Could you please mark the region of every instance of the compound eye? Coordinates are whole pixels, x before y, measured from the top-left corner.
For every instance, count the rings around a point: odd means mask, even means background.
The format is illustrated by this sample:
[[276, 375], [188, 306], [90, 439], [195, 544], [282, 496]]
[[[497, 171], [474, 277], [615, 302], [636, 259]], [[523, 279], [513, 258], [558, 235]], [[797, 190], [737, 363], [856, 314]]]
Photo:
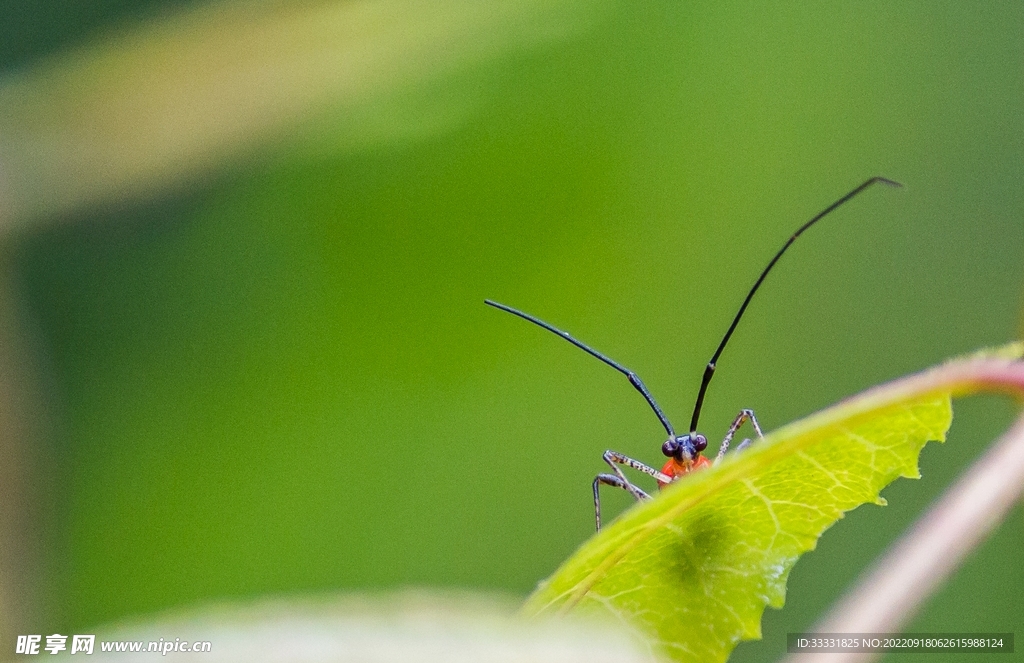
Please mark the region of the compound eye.
[[676, 437], [675, 458], [681, 462], [686, 461], [688, 452], [690, 457], [694, 456], [693, 446], [688, 435]]
[[696, 452], [700, 452], [704, 451], [707, 447], [708, 443], [706, 437], [701, 434], [697, 434], [695, 438], [693, 438], [693, 445]]
[[664, 443], [662, 447], [662, 451], [665, 456], [671, 457], [675, 455], [679, 447], [678, 443], [673, 439], [669, 439]]

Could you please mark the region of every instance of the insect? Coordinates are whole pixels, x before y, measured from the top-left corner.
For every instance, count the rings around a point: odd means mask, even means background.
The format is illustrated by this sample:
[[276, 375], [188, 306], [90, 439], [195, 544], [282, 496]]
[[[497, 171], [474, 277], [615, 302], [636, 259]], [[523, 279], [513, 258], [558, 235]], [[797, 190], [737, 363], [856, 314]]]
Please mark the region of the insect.
[[[613, 474], [600, 473], [593, 482], [596, 529], [601, 530], [600, 486], [605, 485], [625, 490], [638, 501], [647, 499], [651, 496], [627, 478], [620, 467], [625, 466], [654, 477], [660, 489], [691, 472], [711, 466], [712, 462], [703, 455], [708, 443], [707, 438], [698, 432], [697, 427], [706, 392], [716, 369], [718, 360], [752, 299], [766, 277], [784, 253], [800, 235], [818, 221], [874, 184], [883, 184], [894, 187], [902, 187], [901, 183], [882, 177], [872, 177], [843, 196], [805, 223], [791, 236], [763, 270], [744, 300], [725, 334], [705, 369], [695, 404], [688, 434], [677, 435], [671, 423], [646, 386], [636, 373], [565, 332], [527, 313], [491, 300], [485, 300], [486, 304], [520, 317], [557, 335], [625, 375], [631, 384], [644, 398], [668, 433], [668, 438], [662, 445], [662, 453], [669, 458], [660, 471], [632, 458], [610, 450], [605, 451], [602, 458], [613, 470]], [[719, 462], [724, 456], [737, 432], [745, 422], [749, 421], [759, 439], [764, 436], [752, 409], [742, 409], [726, 432], [714, 462]], [[752, 441], [746, 438], [737, 447], [737, 452], [749, 445]]]

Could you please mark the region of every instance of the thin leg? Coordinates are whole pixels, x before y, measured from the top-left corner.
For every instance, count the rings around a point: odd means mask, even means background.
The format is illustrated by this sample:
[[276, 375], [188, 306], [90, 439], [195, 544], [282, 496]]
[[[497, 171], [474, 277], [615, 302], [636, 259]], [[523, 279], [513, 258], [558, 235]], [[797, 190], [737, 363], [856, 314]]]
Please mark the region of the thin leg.
[[632, 468], [651, 476], [661, 483], [667, 483], [671, 481], [671, 478], [659, 471], [641, 462], [614, 451], [608, 450], [601, 456], [605, 462], [611, 467], [617, 476], [628, 484], [632, 485], [624, 475], [617, 465], [624, 465]]
[[619, 466], [623, 465], [637, 470], [653, 477], [658, 481], [664, 483], [670, 482], [671, 478], [659, 471], [641, 462], [614, 451], [608, 450], [601, 457], [613, 470], [615, 475], [599, 474], [595, 479], [593, 485], [596, 527], [600, 532], [601, 513], [599, 491], [599, 486], [603, 484], [623, 489], [630, 493], [637, 501], [648, 499], [649, 495], [626, 478]]
[[638, 501], [642, 499], [648, 499], [649, 495], [625, 479], [615, 475], [605, 474], [600, 474], [595, 477], [593, 484], [593, 489], [595, 512], [596, 530], [599, 532], [601, 528], [601, 512], [599, 492], [600, 485], [603, 484], [623, 489], [631, 493]]
[[[719, 462], [725, 455], [735, 434], [745, 421], [749, 420], [755, 431], [759, 439], [764, 437], [753, 411], [749, 409], [743, 409], [730, 426], [724, 438], [717, 455], [715, 462]], [[744, 449], [751, 441], [746, 440], [739, 445], [738, 449]]]

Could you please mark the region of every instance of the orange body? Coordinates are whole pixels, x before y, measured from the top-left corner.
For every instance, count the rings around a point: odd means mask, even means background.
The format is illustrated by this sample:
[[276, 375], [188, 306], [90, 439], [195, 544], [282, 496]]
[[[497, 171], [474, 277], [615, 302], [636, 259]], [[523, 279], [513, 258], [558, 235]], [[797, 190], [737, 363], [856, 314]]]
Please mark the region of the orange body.
[[[712, 465], [711, 461], [706, 457], [698, 454], [688, 469], [684, 463], [674, 458], [670, 458], [661, 469], [661, 472], [669, 477], [674, 481], [681, 477], [687, 473], [708, 467]], [[659, 481], [659, 488], [663, 488], [668, 483]]]

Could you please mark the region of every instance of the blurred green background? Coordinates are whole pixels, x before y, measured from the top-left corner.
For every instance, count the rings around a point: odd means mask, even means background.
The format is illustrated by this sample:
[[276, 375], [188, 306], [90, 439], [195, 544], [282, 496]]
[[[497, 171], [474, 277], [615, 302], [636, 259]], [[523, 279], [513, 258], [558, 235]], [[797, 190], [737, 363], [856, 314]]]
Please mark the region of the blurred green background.
[[[623, 377], [556, 338], [481, 303], [486, 296], [525, 309], [571, 332], [639, 372], [680, 429], [686, 426], [703, 367], [760, 269], [799, 224], [872, 174], [902, 180], [905, 190], [871, 189], [802, 238], [768, 279], [719, 364], [702, 419], [702, 430], [717, 441], [740, 407], [752, 407], [768, 430], [887, 379], [1017, 336], [1024, 270], [1024, 8], [1020, 3], [860, 3], [849, 5], [581, 1], [500, 3], [500, 21], [468, 2], [255, 3], [239, 11], [245, 20], [223, 24], [201, 4], [90, 0], [57, 9], [26, 0], [0, 3], [0, 192], [7, 176], [3, 274], [22, 380], [8, 388], [32, 422], [7, 435], [7, 454], [23, 459], [5, 535], [22, 579], [8, 588], [7, 632], [79, 632], [117, 618], [224, 599], [417, 585], [471, 587], [525, 594], [592, 532], [591, 482], [607, 447], [658, 464], [664, 431]], [[837, 524], [793, 570], [785, 610], [765, 613], [765, 640], [739, 646], [734, 661], [778, 659], [789, 631], [805, 630], [1010, 421], [1016, 408], [1000, 398], [961, 401], [949, 442], [924, 450], [921, 481], [900, 481], [885, 491], [890, 507], [862, 507]], [[1024, 524], [1019, 507], [913, 623], [912, 631], [1012, 631], [1024, 622]], [[283, 77], [248, 87], [217, 60], [218, 48], [276, 11], [298, 16], [272, 45], [249, 44], [261, 58], [290, 57], [291, 71], [367, 72], [358, 87], [328, 89], [319, 101], [272, 114], [257, 102], [283, 91]], [[88, 63], [112, 42], [106, 69], [128, 62], [171, 99], [214, 80], [187, 113], [162, 115], [159, 104], [107, 108], [104, 70]], [[154, 52], [130, 40], [172, 25], [164, 46], [205, 23], [213, 35], [180, 70], [146, 66]], [[100, 118], [137, 142], [70, 171], [65, 165], [90, 148], [52, 137], [89, 135]], [[319, 15], [338, 9], [372, 15], [373, 34], [344, 31], [317, 38]], [[317, 45], [348, 39], [373, 45], [349, 57], [320, 56]], [[199, 125], [222, 142], [184, 149]], [[628, 506], [628, 496], [608, 493], [609, 514]], [[165, 165], [147, 171], [141, 154]]]

